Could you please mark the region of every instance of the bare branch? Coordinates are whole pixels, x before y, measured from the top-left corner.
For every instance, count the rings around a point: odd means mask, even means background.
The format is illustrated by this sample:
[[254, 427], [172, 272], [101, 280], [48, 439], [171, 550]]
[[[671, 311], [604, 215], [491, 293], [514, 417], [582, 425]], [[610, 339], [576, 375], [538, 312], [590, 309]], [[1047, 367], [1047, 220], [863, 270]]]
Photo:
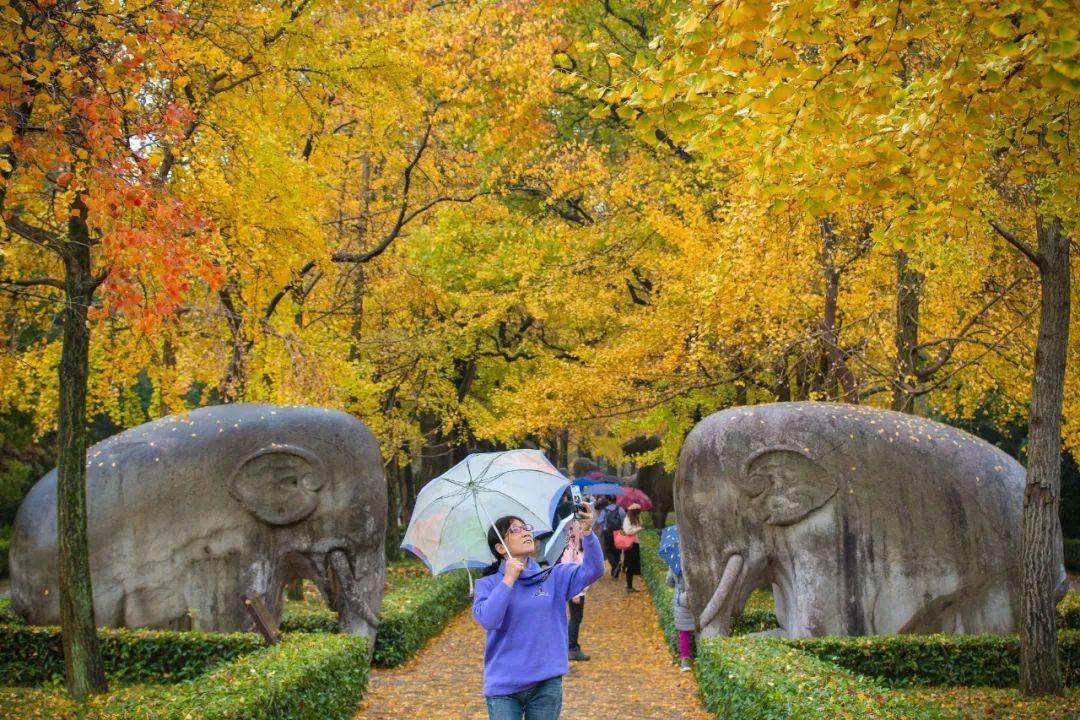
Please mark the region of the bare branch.
[[1015, 235], [1004, 228], [994, 220], [987, 220], [991, 226], [998, 234], [1022, 253], [1034, 264], [1038, 267], [1042, 268], [1042, 258], [1036, 250]]
[[62, 291], [67, 290], [64, 282], [55, 278], [41, 277], [22, 280], [8, 279], [0, 279], [0, 284], [20, 287], [43, 286], [53, 287]]
[[56, 236], [47, 230], [28, 224], [15, 215], [6, 220], [6, 225], [18, 235], [29, 241], [53, 251], [62, 256], [64, 255], [64, 249], [62, 244]]

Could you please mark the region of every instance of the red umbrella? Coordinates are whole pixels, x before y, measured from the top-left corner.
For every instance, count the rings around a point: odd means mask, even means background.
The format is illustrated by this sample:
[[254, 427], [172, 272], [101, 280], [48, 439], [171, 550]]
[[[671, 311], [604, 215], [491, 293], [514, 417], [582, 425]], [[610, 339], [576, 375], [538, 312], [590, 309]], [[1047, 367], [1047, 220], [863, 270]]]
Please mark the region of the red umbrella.
[[622, 494], [617, 497], [616, 504], [624, 509], [629, 508], [630, 505], [636, 503], [641, 506], [641, 509], [646, 511], [652, 509], [652, 501], [643, 491], [635, 487], [624, 486]]

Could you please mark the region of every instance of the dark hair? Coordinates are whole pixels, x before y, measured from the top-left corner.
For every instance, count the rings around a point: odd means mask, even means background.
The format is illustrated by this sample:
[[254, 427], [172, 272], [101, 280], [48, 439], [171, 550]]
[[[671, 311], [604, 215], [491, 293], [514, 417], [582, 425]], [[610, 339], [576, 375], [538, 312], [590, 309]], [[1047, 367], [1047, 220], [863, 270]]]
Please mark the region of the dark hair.
[[637, 509], [628, 510], [627, 512], [630, 519], [632, 523], [638, 524], [641, 512], [641, 511], [638, 507]]
[[520, 517], [507, 515], [499, 518], [488, 531], [487, 538], [488, 545], [491, 553], [495, 558], [494, 562], [483, 570], [482, 576], [487, 576], [496, 573], [503, 557], [496, 551], [496, 545], [501, 544], [500, 535], [505, 539], [509, 528], [514, 521], [525, 523]]

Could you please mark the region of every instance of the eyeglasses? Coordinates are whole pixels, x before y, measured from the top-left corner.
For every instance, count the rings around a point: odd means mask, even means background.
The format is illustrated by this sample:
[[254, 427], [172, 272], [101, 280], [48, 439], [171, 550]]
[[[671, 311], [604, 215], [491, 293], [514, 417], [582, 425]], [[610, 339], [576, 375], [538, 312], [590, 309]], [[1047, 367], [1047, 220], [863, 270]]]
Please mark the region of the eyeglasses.
[[534, 528], [530, 525], [526, 524], [527, 525], [518, 525], [509, 527], [507, 531], [510, 534], [518, 534], [524, 532], [532, 532]]

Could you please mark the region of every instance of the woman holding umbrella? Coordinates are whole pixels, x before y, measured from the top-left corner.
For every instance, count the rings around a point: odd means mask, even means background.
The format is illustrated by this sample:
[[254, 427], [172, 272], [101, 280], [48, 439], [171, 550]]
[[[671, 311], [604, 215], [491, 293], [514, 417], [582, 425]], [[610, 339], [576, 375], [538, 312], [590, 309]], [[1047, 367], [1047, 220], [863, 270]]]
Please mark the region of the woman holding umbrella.
[[484, 681], [484, 691], [490, 720], [554, 720], [559, 717], [562, 703], [562, 677], [569, 669], [567, 650], [568, 642], [567, 603], [604, 574], [602, 549], [592, 530], [594, 517], [593, 507], [586, 503], [578, 515], [582, 530], [583, 560], [581, 564], [558, 563], [543, 571], [531, 556], [535, 548], [532, 526], [515, 516], [501, 516], [488, 531], [488, 545], [495, 560], [476, 585], [473, 607], [474, 618], [486, 630]]
[[623, 568], [626, 580], [626, 589], [628, 593], [638, 591], [633, 586], [633, 576], [641, 574], [640, 551], [637, 535], [644, 529], [640, 520], [641, 506], [637, 503], [632, 503], [627, 510], [627, 515], [623, 522], [622, 533], [624, 538], [628, 538], [629, 545], [623, 550]]

